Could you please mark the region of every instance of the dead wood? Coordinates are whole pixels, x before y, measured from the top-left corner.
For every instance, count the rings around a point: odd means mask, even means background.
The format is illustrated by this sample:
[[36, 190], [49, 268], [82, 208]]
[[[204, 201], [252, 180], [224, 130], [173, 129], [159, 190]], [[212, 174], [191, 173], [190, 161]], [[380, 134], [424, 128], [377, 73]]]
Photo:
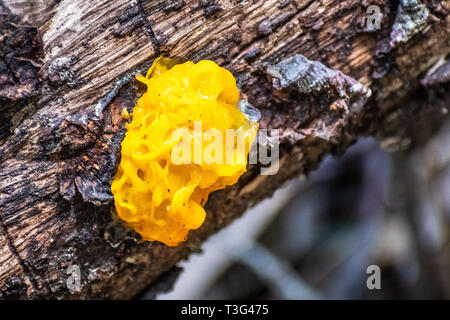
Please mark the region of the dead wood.
[[[317, 167], [326, 154], [343, 152], [358, 136], [369, 134], [376, 136], [393, 148], [404, 147], [404, 139], [390, 139], [407, 135], [408, 125], [425, 113], [434, 113], [438, 119], [450, 104], [448, 87], [450, 40], [450, 1], [404, 1], [376, 0], [383, 14], [380, 30], [370, 31], [366, 27], [368, 1], [298, 0], [273, 1], [189, 0], [172, 1], [80, 0], [2, 0], [0, 7], [0, 297], [8, 298], [131, 298], [170, 270], [208, 237], [238, 217], [248, 208], [271, 194], [288, 179], [305, 174]], [[111, 218], [112, 198], [109, 187], [118, 163], [125, 124], [119, 113], [123, 107], [131, 109], [144, 88], [134, 80], [135, 75], [146, 70], [159, 54], [191, 60], [210, 59], [229, 69], [237, 78], [242, 94], [262, 113], [261, 128], [278, 128], [282, 134], [279, 173], [275, 176], [261, 176], [257, 166], [252, 166], [236, 185], [213, 194], [207, 204], [207, 220], [201, 228], [191, 233], [187, 242], [175, 248], [142, 241]], [[81, 289], [73, 292], [67, 288], [67, 267], [78, 265], [81, 271]]]

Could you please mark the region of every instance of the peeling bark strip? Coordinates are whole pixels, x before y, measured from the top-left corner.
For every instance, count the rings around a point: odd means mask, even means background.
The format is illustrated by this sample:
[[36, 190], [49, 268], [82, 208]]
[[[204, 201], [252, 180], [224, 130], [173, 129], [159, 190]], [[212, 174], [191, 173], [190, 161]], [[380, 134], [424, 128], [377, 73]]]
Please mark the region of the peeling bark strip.
[[342, 108], [348, 113], [350, 111], [360, 110], [365, 104], [371, 95], [371, 90], [357, 81], [337, 70], [333, 70], [328, 68], [318, 61], [310, 61], [300, 54], [295, 55], [295, 56], [288, 58], [277, 64], [267, 68], [268, 73], [274, 77], [273, 86], [278, 90], [284, 89], [294, 86], [299, 92], [307, 94], [313, 92], [331, 95], [337, 94], [339, 99], [334, 102], [331, 107]]
[[155, 51], [155, 56], [159, 56], [161, 52], [160, 49], [159, 44], [151, 25], [146, 16], [143, 5], [142, 4], [142, 0], [136, 0], [139, 13], [146, 31], [150, 38], [150, 39]]
[[[359, 82], [337, 70], [330, 69], [318, 61], [310, 61], [301, 54], [297, 54], [278, 63], [267, 67], [267, 71], [272, 77], [272, 83], [274, 88], [279, 91], [288, 90], [294, 90], [304, 95], [297, 97], [299, 107], [321, 115], [315, 119], [315, 124], [303, 129], [300, 125], [283, 130], [282, 139], [287, 138], [290, 143], [294, 143], [308, 135], [313, 135], [332, 142], [336, 142], [340, 136], [340, 132], [347, 125], [351, 115], [355, 116], [362, 111], [364, 106], [367, 102], [371, 95], [371, 90]], [[326, 97], [320, 102], [311, 98], [318, 95]], [[324, 110], [317, 112], [312, 111], [314, 109]]]
[[[395, 133], [420, 114], [417, 109], [438, 113], [449, 103], [446, 63], [430, 69], [441, 57], [444, 62], [449, 52], [450, 0], [403, 2], [395, 28], [395, 16], [387, 15], [378, 32], [367, 34], [354, 27], [368, 13], [361, 1], [313, 0], [267, 1], [191, 0], [170, 1], [160, 0], [74, 0], [68, 1], [0, 0], [0, 220], [3, 226], [0, 235], [0, 298], [131, 298], [150, 284], [159, 289], [157, 279], [200, 246], [203, 241], [239, 216], [249, 207], [269, 196], [287, 180], [315, 169], [325, 155], [344, 151], [360, 134]], [[207, 217], [203, 226], [190, 234], [187, 243], [171, 249], [159, 243], [144, 242], [135, 234], [113, 220], [110, 189], [111, 178], [116, 170], [125, 123], [119, 112], [124, 108], [131, 109], [145, 89], [134, 80], [137, 73], [144, 73], [159, 53], [190, 60], [210, 59], [227, 68], [237, 77], [242, 95], [250, 103], [240, 105], [250, 117], [261, 117], [261, 127], [281, 129], [282, 141], [278, 174], [270, 177], [258, 175], [259, 169], [252, 165], [236, 185], [212, 194], [206, 205]], [[381, 59], [376, 56], [377, 43], [390, 43], [392, 30], [395, 39], [405, 39], [414, 34], [417, 41], [402, 43], [401, 50], [389, 50]], [[66, 287], [67, 267], [77, 265], [81, 271], [81, 289], [72, 292]], [[397, 8], [398, 0], [378, 1], [387, 8]], [[430, 14], [426, 27], [422, 27], [423, 14], [425, 5]], [[426, 89], [417, 93], [422, 78]], [[415, 91], [424, 101], [414, 98]], [[277, 78], [276, 88], [270, 78]], [[409, 4], [416, 3], [415, 12]], [[370, 89], [374, 94], [368, 101]]]

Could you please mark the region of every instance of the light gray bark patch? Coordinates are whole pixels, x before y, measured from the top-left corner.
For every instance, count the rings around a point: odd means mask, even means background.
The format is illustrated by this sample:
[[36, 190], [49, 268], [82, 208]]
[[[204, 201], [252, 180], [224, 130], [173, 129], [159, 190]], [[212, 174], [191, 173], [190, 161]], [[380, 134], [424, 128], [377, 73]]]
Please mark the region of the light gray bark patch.
[[[353, 115], [360, 113], [372, 94], [369, 88], [338, 70], [330, 69], [320, 62], [309, 60], [300, 53], [285, 59], [278, 63], [267, 67], [267, 72], [272, 78], [272, 84], [274, 89], [280, 93], [277, 94], [296, 97], [291, 107], [295, 112], [287, 112], [285, 118], [277, 122], [282, 126], [281, 131], [280, 141], [286, 140], [292, 143], [308, 136], [318, 137], [327, 141], [334, 143], [338, 142]], [[299, 122], [303, 114], [308, 115], [309, 121], [297, 123], [292, 117], [299, 116]]]
[[331, 96], [337, 94], [337, 98], [332, 105], [348, 110], [359, 110], [364, 106], [371, 94], [371, 90], [359, 82], [338, 70], [334, 70], [327, 67], [320, 62], [316, 61], [310, 61], [301, 54], [297, 54], [278, 63], [267, 68], [267, 72], [273, 77], [273, 85], [275, 89], [280, 90], [293, 87], [301, 93], [307, 94], [315, 92], [327, 93]]
[[240, 100], [238, 106], [239, 109], [245, 116], [249, 121], [258, 122], [261, 118], [261, 113], [259, 110], [255, 108], [249, 103], [245, 100]]
[[426, 6], [427, 5], [422, 4], [420, 0], [401, 0], [397, 10], [397, 14], [394, 25], [393, 25], [390, 37], [390, 47], [395, 48], [399, 44], [408, 42], [412, 37], [418, 33], [423, 30], [426, 25], [429, 15], [429, 11]]

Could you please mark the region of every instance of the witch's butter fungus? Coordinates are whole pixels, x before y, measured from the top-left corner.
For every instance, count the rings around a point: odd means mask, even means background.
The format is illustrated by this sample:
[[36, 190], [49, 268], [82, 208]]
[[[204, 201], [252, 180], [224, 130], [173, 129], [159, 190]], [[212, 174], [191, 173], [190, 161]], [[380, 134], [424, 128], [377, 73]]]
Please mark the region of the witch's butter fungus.
[[[170, 246], [175, 246], [185, 240], [189, 231], [200, 227], [204, 221], [206, 213], [203, 207], [210, 193], [235, 183], [246, 170], [248, 152], [255, 138], [258, 128], [258, 124], [247, 119], [238, 108], [239, 94], [234, 77], [230, 72], [211, 61], [189, 62], [176, 64], [166, 58], [160, 58], [155, 61], [145, 77], [139, 75], [138, 80], [147, 85], [147, 90], [138, 101], [131, 115], [131, 122], [126, 125], [127, 132], [121, 147], [122, 158], [116, 175], [111, 187], [118, 217], [142, 236], [144, 240], [162, 242]], [[245, 137], [244, 158], [239, 152], [238, 139], [239, 133]], [[179, 163], [180, 151], [186, 161]], [[229, 132], [238, 132], [230, 140]], [[199, 162], [198, 147], [202, 150]], [[206, 161], [205, 156], [214, 161]]]

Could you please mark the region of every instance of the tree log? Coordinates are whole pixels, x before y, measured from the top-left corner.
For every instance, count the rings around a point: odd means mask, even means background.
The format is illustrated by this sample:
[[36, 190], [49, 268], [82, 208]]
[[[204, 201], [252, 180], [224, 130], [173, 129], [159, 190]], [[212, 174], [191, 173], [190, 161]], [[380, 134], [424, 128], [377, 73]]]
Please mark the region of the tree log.
[[[286, 181], [315, 169], [326, 154], [342, 152], [361, 135], [375, 135], [391, 147], [405, 147], [400, 137], [407, 125], [426, 113], [433, 113], [438, 120], [449, 105], [450, 0], [435, 1], [377, 0], [370, 1], [298, 0], [273, 1], [187, 0], [165, 1], [127, 0], [0, 0], [0, 298], [132, 298], [151, 284], [161, 291], [157, 280], [199, 247], [205, 239], [241, 215], [248, 208], [269, 196]], [[230, 70], [236, 77], [243, 97], [262, 112], [261, 127], [281, 130], [280, 169], [276, 176], [259, 176], [259, 165], [250, 165], [237, 184], [212, 194], [206, 206], [207, 218], [201, 228], [190, 233], [187, 241], [176, 247], [145, 241], [113, 219], [113, 205], [110, 184], [120, 158], [120, 145], [125, 131], [120, 112], [124, 107], [131, 111], [144, 87], [135, 81], [135, 76], [146, 71], [156, 57], [161, 55], [196, 61], [208, 58]], [[367, 6], [377, 4], [382, 12], [381, 30], [367, 29]], [[74, 290], [67, 286], [69, 266], [77, 266], [81, 272], [80, 286]], [[172, 277], [166, 275], [161, 281], [168, 282]]]

